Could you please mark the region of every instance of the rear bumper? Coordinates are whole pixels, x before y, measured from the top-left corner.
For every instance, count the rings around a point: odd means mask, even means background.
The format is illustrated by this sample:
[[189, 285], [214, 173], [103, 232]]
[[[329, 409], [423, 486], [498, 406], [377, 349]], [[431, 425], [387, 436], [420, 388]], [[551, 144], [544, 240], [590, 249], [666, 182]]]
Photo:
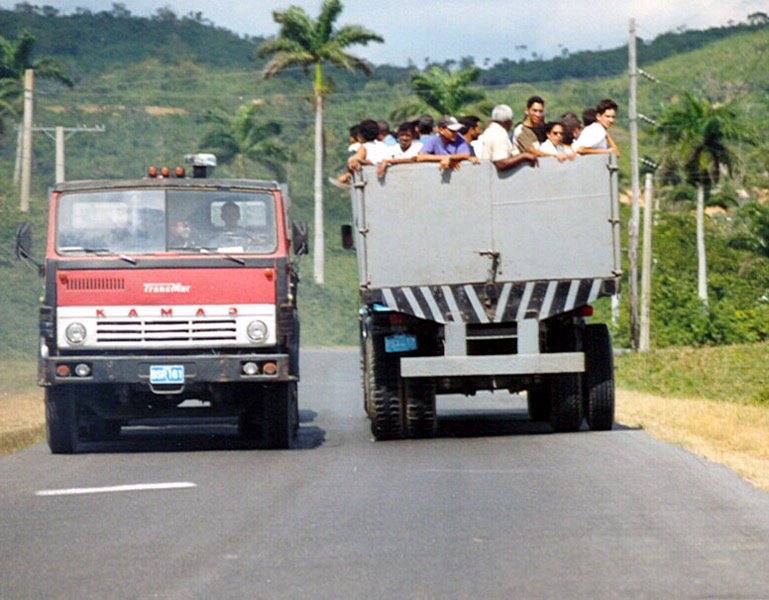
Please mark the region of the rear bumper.
[[452, 356], [404, 357], [400, 359], [401, 376], [406, 378], [427, 377], [497, 376], [514, 375], [526, 375], [585, 372], [585, 361], [583, 352], [570, 352], [568, 353], [496, 355], [490, 356]]
[[[143, 384], [150, 387], [150, 367], [161, 365], [184, 365], [184, 385], [215, 383], [256, 382], [261, 383], [297, 381], [298, 377], [291, 373], [291, 361], [289, 353], [259, 354], [252, 353], [232, 355], [189, 355], [179, 356], [157, 355], [121, 357], [111, 356], [73, 355], [41, 358], [41, 376], [40, 385], [95, 384]], [[243, 365], [248, 362], [254, 362], [261, 366], [270, 361], [277, 365], [277, 372], [273, 375], [260, 374], [254, 375], [243, 374]], [[90, 374], [84, 378], [74, 374], [75, 368], [78, 364], [87, 364], [90, 368]], [[71, 374], [67, 376], [57, 375], [57, 368], [62, 364], [70, 367]]]

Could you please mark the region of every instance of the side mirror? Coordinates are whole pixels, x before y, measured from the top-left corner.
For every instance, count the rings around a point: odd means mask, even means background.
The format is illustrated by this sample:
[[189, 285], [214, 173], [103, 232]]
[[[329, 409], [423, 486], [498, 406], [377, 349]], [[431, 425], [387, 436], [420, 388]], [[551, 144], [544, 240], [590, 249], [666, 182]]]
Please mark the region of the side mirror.
[[304, 221], [292, 221], [291, 225], [292, 229], [292, 245], [294, 254], [298, 256], [309, 254], [309, 229], [307, 223]]
[[42, 276], [44, 272], [43, 265], [34, 258], [31, 253], [32, 243], [31, 229], [33, 225], [28, 220], [19, 224], [16, 230], [16, 234], [14, 248], [14, 255], [17, 260], [23, 260], [27, 261], [35, 266], [39, 275]]
[[348, 224], [341, 225], [342, 246], [345, 250], [349, 250], [353, 248], [354, 244], [352, 225]]

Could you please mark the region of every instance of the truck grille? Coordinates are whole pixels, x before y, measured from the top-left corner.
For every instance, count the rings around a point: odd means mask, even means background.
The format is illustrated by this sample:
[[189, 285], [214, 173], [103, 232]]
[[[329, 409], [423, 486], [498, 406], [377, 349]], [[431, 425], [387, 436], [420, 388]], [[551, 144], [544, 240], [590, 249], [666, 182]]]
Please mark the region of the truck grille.
[[236, 324], [235, 319], [207, 319], [141, 320], [133, 319], [131, 320], [108, 320], [98, 322], [96, 332], [97, 344], [121, 344], [177, 342], [231, 342], [236, 341]]
[[65, 284], [67, 291], [97, 291], [101, 290], [116, 291], [125, 289], [125, 280], [121, 277], [88, 277], [74, 278], [70, 276], [66, 280]]

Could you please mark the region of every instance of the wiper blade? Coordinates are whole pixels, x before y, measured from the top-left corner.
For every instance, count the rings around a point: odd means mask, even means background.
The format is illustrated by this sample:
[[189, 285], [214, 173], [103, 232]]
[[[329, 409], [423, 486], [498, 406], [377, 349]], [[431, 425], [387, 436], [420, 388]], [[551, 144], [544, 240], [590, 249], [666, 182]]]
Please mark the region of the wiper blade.
[[119, 254], [107, 248], [95, 248], [76, 246], [67, 246], [65, 247], [60, 247], [58, 252], [69, 253], [80, 252], [88, 254], [93, 254], [99, 256], [115, 256], [133, 265], [137, 264], [136, 259], [125, 254]]

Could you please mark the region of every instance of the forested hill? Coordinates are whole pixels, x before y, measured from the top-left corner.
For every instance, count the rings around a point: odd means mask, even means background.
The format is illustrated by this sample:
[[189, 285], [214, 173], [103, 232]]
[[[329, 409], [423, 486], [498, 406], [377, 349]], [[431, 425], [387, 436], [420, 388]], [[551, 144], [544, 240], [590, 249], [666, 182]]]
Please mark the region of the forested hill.
[[121, 3], [113, 4], [112, 10], [94, 13], [82, 8], [71, 14], [63, 14], [52, 7], [40, 7], [23, 3], [17, 4], [15, 10], [0, 10], [0, 35], [8, 39], [16, 38], [25, 29], [36, 37], [35, 47], [36, 55], [53, 57], [66, 66], [76, 81], [86, 76], [101, 74], [115, 67], [122, 67], [152, 59], [170, 65], [189, 62], [229, 69], [257, 68], [263, 62], [255, 57], [255, 49], [264, 38], [245, 38], [223, 28], [216, 27], [198, 12], [179, 17], [169, 9], [160, 9], [150, 18], [135, 16]]
[[[8, 39], [15, 38], [25, 29], [36, 37], [35, 47], [37, 55], [54, 57], [66, 66], [75, 80], [153, 59], [165, 64], [188, 62], [235, 70], [261, 67], [263, 60], [256, 58], [256, 48], [264, 41], [263, 37], [241, 36], [215, 25], [198, 11], [181, 16], [163, 7], [150, 17], [133, 16], [123, 3], [114, 3], [110, 11], [94, 12], [79, 7], [73, 14], [65, 14], [50, 6], [40, 6], [22, 2], [13, 10], [0, 10], [0, 35]], [[510, 47], [511, 56], [493, 65], [484, 64], [480, 84], [499, 85], [618, 75], [627, 68], [627, 46], [571, 53], [563, 46], [559, 57], [547, 59], [534, 53], [525, 58], [526, 46]], [[639, 40], [638, 55], [641, 66], [702, 47], [717, 40], [765, 27], [769, 22], [766, 13], [747, 15], [747, 22], [701, 30], [681, 30], [663, 34], [652, 40]], [[390, 84], [407, 81], [413, 67], [376, 66], [376, 77]], [[336, 73], [335, 80], [354, 85], [360, 82], [361, 76]], [[463, 66], [482, 61], [484, 57], [465, 57], [458, 63]], [[253, 23], [254, 33], [271, 29], [271, 24]], [[448, 61], [441, 66], [450, 67], [458, 61]]]

